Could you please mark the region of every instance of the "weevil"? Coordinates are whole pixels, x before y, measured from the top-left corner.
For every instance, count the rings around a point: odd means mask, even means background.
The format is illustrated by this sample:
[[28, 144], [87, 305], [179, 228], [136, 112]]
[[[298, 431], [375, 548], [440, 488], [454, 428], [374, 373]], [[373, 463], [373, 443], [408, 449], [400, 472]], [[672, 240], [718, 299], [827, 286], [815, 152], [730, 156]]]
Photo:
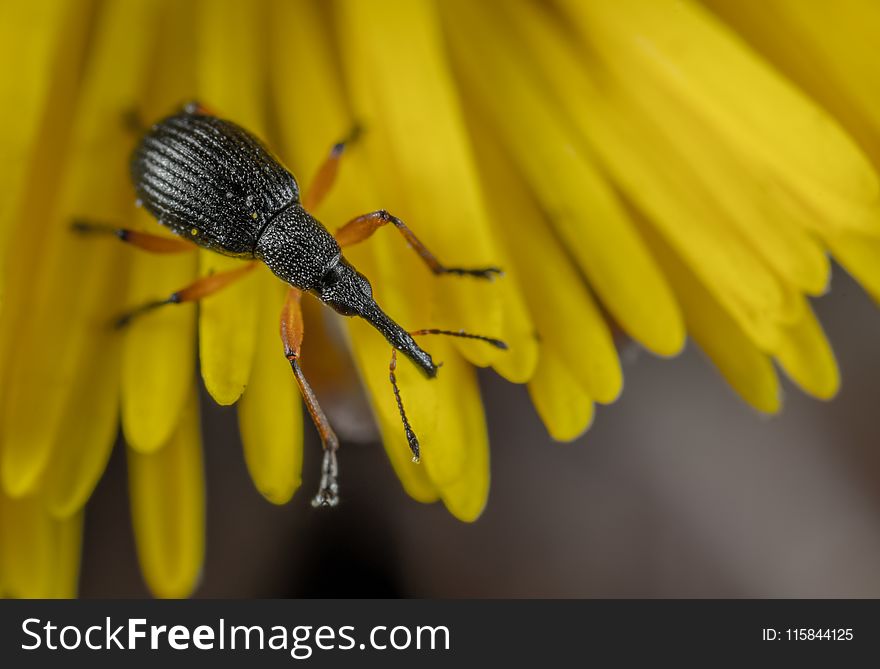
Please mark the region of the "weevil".
[[430, 354], [418, 345], [413, 336], [439, 334], [478, 339], [502, 349], [507, 345], [495, 338], [461, 332], [431, 329], [408, 332], [385, 313], [374, 298], [370, 281], [343, 256], [341, 248], [363, 241], [384, 224], [393, 224], [435, 274], [454, 274], [489, 279], [501, 272], [495, 267], [473, 269], [444, 266], [400, 219], [384, 210], [357, 216], [332, 234], [311, 213], [334, 182], [340, 158], [356, 132], [334, 145], [303, 198], [294, 175], [253, 134], [231, 121], [216, 116], [197, 103], [191, 103], [143, 132], [130, 161], [130, 172], [138, 203], [178, 238], [161, 237], [130, 229], [79, 220], [73, 228], [82, 233], [105, 232], [144, 250], [157, 253], [187, 252], [199, 247], [246, 261], [240, 268], [203, 277], [166, 298], [148, 302], [119, 317], [117, 326], [126, 325], [135, 317], [164, 305], [198, 301], [233, 283], [261, 262], [290, 287], [282, 312], [280, 329], [283, 347], [309, 413], [319, 433], [324, 450], [319, 491], [312, 501], [313, 506], [336, 506], [339, 498], [337, 451], [340, 443], [299, 365], [303, 328], [300, 300], [303, 292], [311, 293], [341, 315], [362, 317], [384, 336], [393, 347], [388, 375], [414, 462], [419, 462], [420, 443], [406, 415], [396, 379], [396, 354], [399, 350], [430, 379], [439, 371]]

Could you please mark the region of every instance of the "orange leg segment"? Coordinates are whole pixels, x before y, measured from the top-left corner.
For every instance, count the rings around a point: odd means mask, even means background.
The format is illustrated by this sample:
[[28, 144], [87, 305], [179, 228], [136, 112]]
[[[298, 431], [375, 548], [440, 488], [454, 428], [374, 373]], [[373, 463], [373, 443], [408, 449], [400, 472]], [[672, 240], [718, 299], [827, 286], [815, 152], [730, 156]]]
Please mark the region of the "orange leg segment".
[[406, 240], [410, 247], [414, 249], [434, 274], [439, 275], [444, 274], [467, 275], [490, 280], [495, 275], [501, 274], [501, 270], [497, 267], [477, 268], [473, 269], [469, 268], [447, 267], [440, 262], [415, 235], [401, 219], [384, 210], [380, 210], [356, 217], [337, 230], [335, 236], [338, 243], [344, 247], [358, 243], [367, 239], [379, 228], [389, 223], [393, 224], [400, 232]]
[[257, 266], [257, 262], [250, 262], [236, 269], [209, 275], [201, 278], [180, 290], [173, 293], [167, 298], [146, 303], [118, 317], [115, 322], [115, 327], [120, 328], [126, 326], [136, 317], [168, 304], [176, 304], [196, 302], [218, 292], [241, 278], [250, 272]]
[[312, 501], [313, 507], [335, 507], [339, 502], [338, 469], [337, 452], [339, 448], [339, 441], [319, 403], [299, 364], [300, 352], [304, 331], [301, 303], [301, 290], [293, 288], [289, 291], [281, 316], [280, 331], [285, 353], [294, 374], [307, 409], [318, 431], [324, 450], [319, 491]]
[[341, 158], [347, 146], [356, 140], [361, 131], [360, 126], [355, 125], [349, 133], [347, 137], [334, 144], [328, 156], [318, 170], [302, 200], [302, 206], [308, 211], [313, 211], [320, 204], [335, 182], [337, 175]]
[[96, 223], [83, 220], [75, 220], [71, 226], [74, 232], [85, 235], [105, 235], [114, 236], [124, 242], [147, 252], [161, 254], [179, 253], [197, 250], [197, 246], [186, 240], [170, 238], [146, 233], [126, 228], [117, 227], [108, 224]]

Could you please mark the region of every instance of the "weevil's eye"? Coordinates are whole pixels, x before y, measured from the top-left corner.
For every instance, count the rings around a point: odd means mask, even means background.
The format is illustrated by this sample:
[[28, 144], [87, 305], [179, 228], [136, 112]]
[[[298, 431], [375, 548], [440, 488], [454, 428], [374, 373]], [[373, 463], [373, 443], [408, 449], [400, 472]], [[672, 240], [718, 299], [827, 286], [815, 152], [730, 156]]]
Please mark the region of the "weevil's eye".
[[327, 270], [322, 277], [321, 284], [324, 288], [332, 287], [338, 284], [342, 277], [343, 271], [339, 264], [335, 264]]

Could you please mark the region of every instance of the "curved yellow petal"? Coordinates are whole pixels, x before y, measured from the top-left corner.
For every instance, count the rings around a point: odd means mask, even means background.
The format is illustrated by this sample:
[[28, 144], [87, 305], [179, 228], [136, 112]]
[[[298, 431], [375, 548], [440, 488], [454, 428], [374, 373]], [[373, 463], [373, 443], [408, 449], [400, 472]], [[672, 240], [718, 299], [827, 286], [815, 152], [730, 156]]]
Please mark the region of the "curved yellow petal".
[[[266, 78], [268, 50], [264, 39], [265, 19], [264, 2], [239, 3], [232, 0], [202, 0], [198, 5], [196, 24], [198, 30], [197, 87], [199, 100], [223, 116], [234, 120], [265, 139]], [[253, 274], [249, 275], [201, 302], [199, 322], [199, 348], [202, 374], [207, 389], [219, 404], [232, 404], [239, 398], [247, 385], [254, 359], [258, 313]], [[200, 251], [200, 273], [204, 275], [233, 269], [240, 266], [241, 261], [207, 251]]]
[[[814, 294], [824, 292], [831, 267], [818, 242], [789, 215], [761, 181], [754, 178], [748, 165], [722, 142], [715, 141], [711, 131], [685, 107], [673, 105], [663, 93], [650, 94], [651, 84], [630, 74], [615, 82], [597, 61], [588, 70], [541, 10], [535, 5], [520, 3], [511, 5], [510, 12], [516, 26], [535, 58], [539, 75], [548, 81], [554, 93], [568, 112], [572, 122], [593, 145], [624, 186], [632, 183], [626, 172], [631, 168], [616, 156], [618, 142], [629, 142], [641, 155], [652, 154], [654, 171], [684, 173], [690, 180], [685, 196], [700, 193], [706, 205], [716, 207], [716, 216], [703, 216], [698, 223], [702, 227], [724, 225], [741, 238], [736, 244], [747, 244], [751, 251], [795, 286]], [[632, 137], [624, 131], [617, 140], [606, 128], [608, 115], [618, 121], [621, 110], [607, 98], [623, 94], [614, 88], [633, 88], [632, 97], [621, 102], [624, 107], [648, 115], [657, 120], [652, 129], [659, 137]], [[637, 189], [631, 188], [630, 197], [651, 206], [652, 199], [641, 197]], [[624, 118], [621, 127], [628, 130], [629, 122]], [[691, 238], [695, 236], [683, 230], [681, 236]], [[737, 280], [731, 288], [738, 287], [743, 281]], [[663, 179], [662, 175], [651, 175], [655, 179]], [[663, 147], [666, 139], [671, 146]]]
[[[127, 443], [136, 450], [149, 453], [167, 442], [178, 423], [194, 382], [196, 309], [193, 305], [179, 305], [155, 311], [134, 322], [125, 333], [122, 375], [122, 424]], [[188, 2], [163, 3], [154, 67], [145, 102], [139, 112], [144, 121], [150, 123], [172, 112], [180, 103], [193, 95], [195, 77], [194, 60], [195, 47], [192, 37], [194, 6]], [[127, 309], [164, 297], [196, 280], [197, 254], [151, 254], [135, 250], [129, 253], [130, 278], [126, 299]], [[164, 229], [146, 212], [138, 210], [134, 225], [152, 234], [164, 234]]]
[[55, 519], [47, 512], [38, 496], [19, 499], [11, 499], [0, 492], [0, 596], [10, 596], [18, 598], [70, 598], [76, 595], [79, 569], [82, 528], [82, 514], [78, 513], [62, 520]]
[[[28, 286], [44, 263], [44, 235], [33, 234], [35, 222], [52, 220], [60, 198], [59, 188], [46, 189], [46, 183], [61, 184], [70, 153], [68, 149], [72, 125], [71, 111], [80, 92], [79, 79], [85, 66], [92, 6], [84, 5], [75, 9], [71, 5], [56, 43], [49, 72], [55, 73], [44, 83], [48, 88], [41, 110], [33, 110], [33, 119], [40, 122], [35, 134], [41, 140], [33, 142], [28, 159], [15, 160], [14, 140], [10, 139], [8, 163], [24, 176], [18, 191], [10, 189], [2, 207], [9, 214], [4, 222], [7, 251], [0, 253], [0, 283]], [[21, 329], [16, 325], [20, 315], [33, 310], [33, 297], [29, 290], [10, 291], [0, 298], [0, 375], [5, 375], [5, 369], [16, 348], [13, 344]], [[9, 38], [3, 41], [15, 48], [17, 40]], [[21, 141], [27, 142], [27, 131], [22, 127]], [[18, 113], [19, 107], [13, 104], [5, 109]], [[3, 26], [17, 32], [16, 24], [10, 23]], [[4, 389], [9, 384], [4, 382], [0, 387], [0, 403]], [[34, 77], [31, 85], [38, 86], [39, 77]], [[61, 3], [52, 3], [53, 8], [60, 9]], [[17, 6], [7, 2], [3, 7], [10, 8]]]
[[76, 364], [82, 361], [98, 329], [103, 329], [118, 307], [124, 273], [119, 246], [111, 240], [81, 239], [68, 230], [71, 218], [84, 215], [105, 220], [119, 220], [132, 205], [126, 170], [112, 167], [125, 165], [128, 148], [120, 117], [122, 111], [135, 105], [141, 91], [149, 56], [157, 4], [147, 0], [107, 6], [93, 34], [92, 56], [73, 121], [71, 155], [59, 203], [47, 220], [31, 222], [42, 227], [40, 255], [28, 272], [30, 287], [26, 312], [10, 315], [16, 324], [15, 355], [9, 362], [6, 382], [17, 390], [6, 397], [3, 419], [2, 484], [9, 495], [20, 496], [34, 489], [59, 438], [59, 424], [68, 403], [87, 401], [79, 386], [89, 380], [75, 377]]
[[849, 234], [832, 238], [827, 241], [835, 257], [840, 263], [868, 292], [876, 302], [880, 303], [880, 238]]
[[42, 498], [48, 510], [58, 518], [68, 518], [83, 509], [104, 471], [117, 437], [120, 399], [120, 357], [121, 342], [118, 333], [106, 327], [95, 332], [81, 353], [74, 372], [72, 400], [67, 403], [62, 414], [51, 456], [39, 483]]
[[0, 123], [4, 129], [0, 142], [0, 183], [4, 184], [4, 197], [0, 199], [0, 311], [4, 300], [4, 286], [7, 245], [14, 222], [13, 217], [18, 209], [27, 173], [23, 166], [28, 165], [34, 141], [37, 137], [44, 109], [50, 97], [54, 66], [64, 42], [63, 30], [76, 30], [81, 23], [76, 16], [77, 11], [87, 15], [89, 9], [51, 0], [39, 0], [28, 4], [11, 2], [0, 4], [0, 61], [11, 67], [14, 62], [17, 75], [0, 77]]
[[436, 428], [424, 432], [421, 446], [422, 462], [430, 478], [435, 485], [446, 508], [459, 520], [471, 522], [479, 517], [487, 502], [490, 482], [488, 434], [475, 370], [447, 343], [432, 346], [443, 365], [436, 379], [429, 381], [420, 378], [421, 384], [431, 384], [437, 396]]
[[806, 392], [820, 399], [829, 399], [836, 394], [840, 384], [839, 372], [833, 352], [820, 324], [808, 306], [804, 317], [800, 322], [787, 327], [779, 347], [775, 352], [776, 359], [785, 373]]
[[606, 63], [624, 76], [638, 71], [641, 78], [662, 88], [668, 98], [679, 100], [715, 129], [725, 141], [766, 174], [768, 181], [777, 181], [816, 211], [817, 227], [880, 233], [880, 184], [868, 161], [832, 118], [762, 60], [709, 12], [686, 0], [627, 0], [611, 3], [564, 0], [567, 13], [583, 37]]
[[[497, 235], [502, 239], [510, 256], [519, 288], [525, 298], [540, 341], [540, 356], [550, 349], [567, 368], [572, 378], [580, 384], [583, 393], [602, 403], [613, 402], [619, 395], [623, 386], [623, 376], [614, 342], [605, 319], [579, 274], [547, 223], [544, 215], [528, 191], [527, 185], [502, 153], [497, 143], [491, 140], [489, 127], [473, 118], [473, 133]], [[520, 233], [514, 230], [517, 222], [525, 228]]]
[[807, 289], [820, 293], [827, 281], [828, 261], [818, 244], [789, 216], [783, 204], [767, 194], [764, 184], [751, 180], [744, 166], [686, 106], [675, 107], [647, 81], [615, 72], [597, 60], [585, 69], [539, 12], [528, 11], [529, 5], [517, 5], [513, 15], [520, 34], [542, 65], [541, 70], [552, 82], [554, 90], [576, 124], [631, 199], [647, 213], [707, 285], [757, 340], [768, 346], [778, 337], [779, 322], [796, 321], [801, 303], [779, 275]]
[[[535, 84], [527, 78], [526, 57], [509, 46], [496, 26], [496, 14], [489, 5], [461, 0], [440, 3], [459, 76], [466, 90], [486, 116], [490, 126], [500, 135], [555, 227], [606, 306], [626, 331], [648, 348], [662, 355], [673, 355], [682, 347], [685, 336], [681, 315], [668, 286], [608, 182], [596, 168], [591, 157], [572, 140], [573, 133], [559, 111], [545, 98], [535, 94]], [[527, 235], [512, 222], [506, 235]], [[532, 225], [527, 221], [518, 221], [519, 226]], [[489, 77], [493, 85], [485, 85]]]
[[534, 375], [528, 384], [528, 390], [533, 403], [550, 436], [557, 441], [571, 441], [582, 435], [591, 425], [594, 414], [593, 400], [576, 379], [567, 365], [552, 347], [542, 346], [539, 361]]
[[260, 299], [260, 315], [256, 354], [251, 379], [238, 407], [239, 423], [247, 467], [256, 486], [262, 495], [274, 504], [283, 504], [289, 501], [301, 482], [303, 443], [302, 407], [296, 382], [284, 354], [279, 332], [278, 320], [286, 293], [285, 286], [265, 270], [257, 278], [257, 289]]
[[880, 72], [876, 64], [876, 37], [880, 29], [880, 6], [872, 0], [841, 0], [831, 3], [796, 0], [776, 0], [770, 3], [759, 0], [701, 0], [734, 28], [788, 77], [831, 112], [864, 149], [876, 166], [880, 166]]
[[[504, 378], [512, 383], [524, 383], [532, 377], [538, 362], [538, 349], [537, 332], [527, 305], [516, 273], [511, 264], [505, 260], [505, 266], [510, 268], [499, 282], [499, 286], [502, 308], [502, 328], [499, 336], [508, 347], [506, 351], [495, 359], [491, 366]], [[506, 258], [506, 254], [498, 257]]]
[[145, 454], [129, 449], [128, 462], [131, 509], [139, 561], [147, 584], [156, 596], [174, 598], [189, 596], [196, 586], [200, 576], [205, 547], [205, 492], [197, 394], [193, 391], [176, 430], [169, 441], [155, 452]]
[[52, 584], [50, 597], [68, 599], [76, 597], [78, 592], [82, 547], [84, 512], [80, 511], [62, 519], [53, 518], [54, 538]]
[[745, 401], [761, 412], [774, 413], [780, 409], [782, 397], [776, 372], [768, 355], [760, 350], [739, 324], [722, 306], [700, 280], [654, 231], [646, 224], [643, 231], [674, 290], [682, 307], [689, 334], [714, 364], [732, 387]]
[[[362, 149], [370, 155], [376, 182], [385, 201], [383, 206], [405, 219], [413, 231], [442, 262], [450, 266], [479, 267], [498, 265], [500, 261], [490, 230], [458, 95], [447, 61], [435, 6], [428, 0], [379, 0], [367, 3], [356, 0], [343, 0], [338, 9], [342, 55], [355, 112], [366, 128]], [[502, 329], [500, 291], [496, 284], [467, 277], [447, 276], [436, 279], [437, 285], [433, 293], [439, 308], [426, 325], [498, 336]], [[486, 366], [499, 357], [502, 352], [474, 341], [462, 340], [455, 344], [473, 363]], [[423, 266], [416, 270], [424, 284], [434, 280]], [[399, 253], [413, 253], [398, 243]], [[378, 234], [395, 234], [391, 229]]]
[[2, 551], [3, 595], [22, 598], [46, 597], [51, 588], [52, 544], [50, 517], [35, 496], [19, 499], [11, 499], [0, 490], [0, 547]]
[[[167, 441], [176, 426], [195, 379], [195, 351], [196, 306], [191, 303], [161, 308], [134, 321], [125, 333], [122, 361], [122, 424], [126, 441], [133, 449], [146, 453], [154, 451]], [[195, 280], [198, 259], [195, 253], [174, 256], [150, 257], [136, 251], [130, 262], [132, 273], [126, 300], [126, 309], [169, 295]]]

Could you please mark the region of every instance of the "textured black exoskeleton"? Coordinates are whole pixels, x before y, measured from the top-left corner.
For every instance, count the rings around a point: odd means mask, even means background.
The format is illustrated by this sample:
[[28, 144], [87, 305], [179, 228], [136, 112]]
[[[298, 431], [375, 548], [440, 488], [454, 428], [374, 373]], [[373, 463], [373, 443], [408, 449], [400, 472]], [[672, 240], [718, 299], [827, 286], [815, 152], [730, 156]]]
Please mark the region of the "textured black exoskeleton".
[[[402, 221], [383, 210], [356, 217], [332, 234], [306, 210], [316, 205], [332, 183], [345, 141], [336, 144], [302, 201], [297, 181], [255, 137], [234, 123], [210, 115], [195, 103], [146, 130], [131, 159], [131, 175], [140, 204], [182, 239], [170, 239], [133, 230], [79, 221], [73, 227], [81, 233], [108, 232], [144, 250], [160, 253], [193, 251], [193, 244], [229, 256], [261, 262], [291, 287], [281, 318], [281, 337], [285, 352], [309, 412], [323, 441], [324, 451], [320, 489], [312, 504], [331, 507], [338, 502], [337, 465], [336, 452], [340, 444], [299, 365], [303, 327], [300, 303], [301, 291], [309, 291], [342, 315], [364, 317], [394, 346], [388, 374], [414, 461], [419, 460], [420, 444], [407, 418], [396, 379], [396, 351], [401, 351], [430, 379], [438, 370], [430, 355], [417, 345], [412, 335], [440, 334], [479, 339], [500, 348], [507, 348], [502, 341], [479, 335], [431, 329], [407, 332], [384, 313], [373, 298], [370, 282], [342, 256], [341, 247], [365, 240], [380, 226], [392, 223], [435, 274], [469, 275], [487, 279], [500, 272], [497, 268], [469, 269], [443, 266]], [[252, 261], [238, 269], [203, 277], [165, 299], [149, 302], [116, 319], [119, 326], [128, 324], [132, 318], [164, 305], [198, 301], [214, 293], [255, 267]]]
[[438, 371], [430, 355], [416, 344], [414, 338], [383, 312], [373, 298], [370, 282], [343, 257], [338, 243], [322, 224], [301, 207], [299, 188], [293, 176], [254, 136], [232, 122], [188, 109], [161, 121], [146, 132], [132, 157], [131, 176], [140, 202], [163, 225], [198, 245], [225, 255], [262, 260], [280, 279], [299, 289], [310, 292], [342, 314], [366, 319], [430, 378]]

